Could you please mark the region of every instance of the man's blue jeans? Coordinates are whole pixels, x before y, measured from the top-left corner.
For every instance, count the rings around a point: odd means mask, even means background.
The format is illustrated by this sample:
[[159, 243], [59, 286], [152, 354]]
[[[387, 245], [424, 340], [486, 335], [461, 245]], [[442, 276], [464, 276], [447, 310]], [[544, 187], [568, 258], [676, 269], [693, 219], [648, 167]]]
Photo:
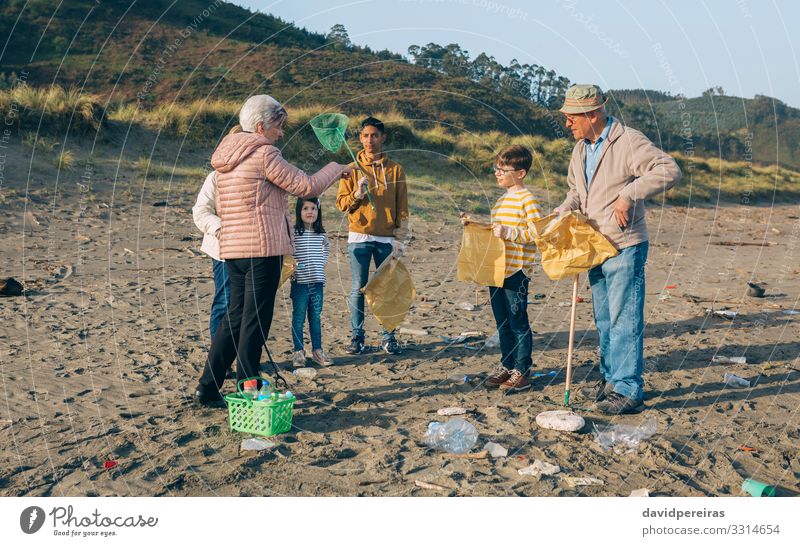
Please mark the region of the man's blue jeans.
[[210, 334], [212, 340], [226, 312], [230, 299], [230, 285], [224, 262], [212, 258], [213, 265], [214, 287], [214, 294], [211, 308], [210, 323]]
[[528, 317], [527, 306], [529, 283], [528, 278], [521, 270], [506, 278], [502, 287], [489, 287], [490, 301], [497, 328], [500, 341], [502, 364], [507, 370], [515, 369], [525, 374], [530, 370], [532, 363], [532, 333]]
[[592, 288], [594, 316], [600, 339], [600, 369], [606, 381], [612, 386], [614, 391], [628, 398], [639, 401], [643, 399], [643, 347], [645, 280], [645, 267], [649, 244], [645, 242], [622, 249], [619, 254], [589, 271], [589, 280]]
[[292, 282], [290, 296], [293, 304], [292, 319], [292, 338], [294, 351], [300, 351], [304, 349], [303, 336], [303, 328], [306, 317], [308, 318], [309, 328], [313, 351], [322, 350], [321, 316], [323, 304], [324, 283], [311, 283], [303, 284]]
[[[373, 260], [377, 269], [391, 254], [393, 249], [391, 243], [367, 242], [362, 243], [348, 243], [348, 249], [351, 271], [351, 292], [349, 298], [349, 302], [351, 321], [352, 336], [363, 340], [365, 335], [364, 326], [364, 295], [359, 291], [368, 283], [370, 264]], [[384, 341], [394, 338], [393, 334], [383, 330], [382, 335]]]

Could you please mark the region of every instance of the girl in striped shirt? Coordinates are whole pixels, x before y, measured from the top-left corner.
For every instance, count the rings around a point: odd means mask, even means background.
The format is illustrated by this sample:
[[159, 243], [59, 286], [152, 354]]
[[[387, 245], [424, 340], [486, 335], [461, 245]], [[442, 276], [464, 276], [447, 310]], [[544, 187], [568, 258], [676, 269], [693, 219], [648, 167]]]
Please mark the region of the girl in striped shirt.
[[292, 327], [293, 355], [292, 362], [294, 367], [303, 367], [306, 362], [303, 341], [303, 326], [307, 316], [312, 346], [312, 360], [323, 367], [333, 363], [326, 355], [322, 348], [321, 316], [323, 304], [323, 291], [325, 280], [325, 267], [329, 257], [330, 243], [323, 227], [319, 198], [299, 198], [296, 205], [296, 218], [294, 244], [294, 255], [297, 267], [292, 279], [290, 295], [293, 304]]

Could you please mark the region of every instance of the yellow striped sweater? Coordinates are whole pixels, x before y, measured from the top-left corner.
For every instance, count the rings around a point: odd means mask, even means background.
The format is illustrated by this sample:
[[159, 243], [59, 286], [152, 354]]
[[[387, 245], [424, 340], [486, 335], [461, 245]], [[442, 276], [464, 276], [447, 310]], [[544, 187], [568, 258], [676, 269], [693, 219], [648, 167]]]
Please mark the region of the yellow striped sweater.
[[538, 202], [527, 188], [516, 189], [512, 188], [505, 193], [495, 204], [491, 212], [491, 219], [493, 223], [498, 223], [507, 228], [504, 240], [506, 265], [505, 274], [506, 279], [521, 269], [529, 277], [531, 277], [536, 249], [534, 241], [534, 234], [533, 221], [540, 218], [540, 211]]

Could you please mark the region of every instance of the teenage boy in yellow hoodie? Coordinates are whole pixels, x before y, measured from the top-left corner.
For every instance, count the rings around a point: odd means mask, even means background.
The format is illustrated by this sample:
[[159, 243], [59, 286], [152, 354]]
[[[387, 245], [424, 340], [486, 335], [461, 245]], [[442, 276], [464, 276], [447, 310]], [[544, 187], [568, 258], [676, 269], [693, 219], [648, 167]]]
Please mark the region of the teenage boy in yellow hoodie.
[[[359, 136], [363, 149], [357, 155], [358, 167], [363, 176], [354, 174], [341, 179], [336, 201], [338, 209], [348, 214], [349, 221], [348, 252], [350, 260], [352, 284], [349, 299], [352, 333], [351, 342], [346, 349], [348, 354], [361, 354], [365, 350], [364, 311], [364, 296], [360, 291], [368, 282], [370, 263], [373, 259], [376, 268], [391, 255], [401, 256], [408, 231], [408, 212], [407, 189], [404, 171], [400, 165], [390, 160], [383, 151], [386, 136], [384, 124], [376, 118], [368, 117], [361, 122]], [[388, 354], [401, 354], [402, 350], [396, 340], [393, 332], [383, 330], [382, 348]]]

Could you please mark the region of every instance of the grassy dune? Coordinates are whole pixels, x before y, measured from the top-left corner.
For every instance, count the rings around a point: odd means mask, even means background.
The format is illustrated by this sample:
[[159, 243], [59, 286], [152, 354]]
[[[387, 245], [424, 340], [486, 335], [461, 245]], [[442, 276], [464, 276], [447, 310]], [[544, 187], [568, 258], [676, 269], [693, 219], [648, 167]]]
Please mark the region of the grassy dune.
[[[88, 161], [126, 172], [139, 182], [171, 192], [193, 192], [209, 168], [206, 160], [218, 140], [236, 123], [239, 103], [228, 101], [198, 101], [160, 105], [144, 110], [135, 103], [103, 103], [97, 96], [55, 86], [40, 89], [24, 85], [0, 92], [0, 110], [15, 113], [13, 120], [23, 146], [22, 155], [37, 176], [76, 176]], [[565, 193], [567, 168], [573, 141], [525, 135], [514, 136], [495, 131], [475, 133], [427, 121], [411, 120], [393, 109], [372, 113], [383, 120], [390, 131], [386, 149], [405, 166], [414, 196], [413, 205], [422, 217], [435, 217], [446, 211], [464, 210], [486, 214], [499, 193], [490, 170], [497, 150], [509, 144], [522, 144], [534, 150], [535, 160], [529, 182], [547, 207], [559, 203]], [[673, 204], [711, 204], [719, 201], [761, 204], [796, 199], [800, 193], [800, 172], [769, 165], [726, 161], [715, 158], [687, 157], [674, 153], [685, 175], [682, 183], [657, 201]], [[313, 169], [331, 160], [349, 162], [349, 155], [344, 148], [335, 156], [321, 149], [308, 123], [315, 115], [328, 110], [323, 104], [290, 109], [282, 146], [285, 157], [306, 169]], [[354, 150], [358, 145], [356, 135], [358, 119], [351, 119], [349, 141]], [[100, 143], [87, 150], [87, 142]]]

